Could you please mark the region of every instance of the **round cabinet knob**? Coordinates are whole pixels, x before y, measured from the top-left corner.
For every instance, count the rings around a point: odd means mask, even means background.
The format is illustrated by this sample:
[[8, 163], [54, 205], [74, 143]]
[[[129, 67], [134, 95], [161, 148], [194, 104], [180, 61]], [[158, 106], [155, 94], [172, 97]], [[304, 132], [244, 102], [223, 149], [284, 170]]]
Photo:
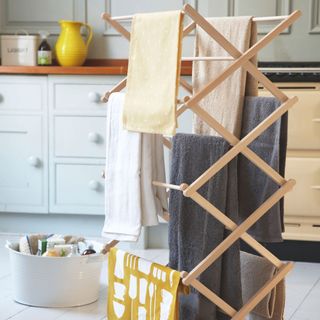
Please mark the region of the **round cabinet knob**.
[[89, 92], [88, 97], [89, 101], [95, 103], [99, 103], [101, 98], [100, 94], [96, 92]]
[[93, 190], [94, 191], [98, 191], [100, 188], [100, 184], [99, 182], [95, 180], [91, 180], [88, 185], [89, 189]]
[[99, 134], [94, 132], [90, 132], [88, 135], [88, 140], [93, 143], [98, 143], [100, 140], [100, 136]]
[[105, 170], [101, 171], [101, 178], [105, 179], [106, 175], [105, 176], [105, 171], [103, 171]]
[[39, 167], [41, 163], [40, 159], [34, 156], [30, 156], [27, 160], [30, 165], [34, 167]]

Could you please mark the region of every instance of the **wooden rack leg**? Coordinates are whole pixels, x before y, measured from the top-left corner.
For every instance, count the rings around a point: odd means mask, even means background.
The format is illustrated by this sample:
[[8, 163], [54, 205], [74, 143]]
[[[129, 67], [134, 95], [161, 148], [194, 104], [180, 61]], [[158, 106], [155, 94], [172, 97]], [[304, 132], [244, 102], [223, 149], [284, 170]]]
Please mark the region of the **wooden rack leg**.
[[[297, 97], [293, 97], [288, 100], [284, 103], [272, 113], [263, 121], [257, 126], [231, 149], [225, 154], [217, 161], [197, 179], [184, 191], [184, 195], [190, 196], [211, 178], [228, 163], [236, 156], [241, 152], [255, 139], [270, 126], [279, 118], [293, 106], [297, 101]], [[270, 170], [269, 164], [267, 169], [266, 167], [267, 174], [269, 174]]]
[[233, 308], [217, 295], [205, 286], [199, 281], [196, 279], [194, 279], [191, 284], [191, 285], [201, 293], [208, 299], [216, 305], [228, 315], [232, 317], [233, 316], [235, 315], [237, 311]]
[[173, 148], [172, 147], [172, 144], [170, 140], [164, 137], [162, 137], [162, 141], [165, 146], [169, 149]]
[[106, 254], [109, 252], [112, 247], [116, 246], [119, 242], [118, 240], [112, 240], [106, 244], [105, 245], [101, 251], [101, 253], [105, 255]]
[[[225, 225], [228, 230], [233, 231], [239, 226], [234, 222], [211, 203], [203, 197], [196, 191], [191, 198], [218, 220]], [[282, 266], [282, 262], [274, 255], [261, 244], [251, 236], [247, 233], [243, 233], [240, 238], [249, 245], [257, 252], [262, 256], [269, 260], [274, 266], [278, 268]]]
[[110, 90], [105, 93], [101, 98], [101, 102], [102, 102], [106, 103], [108, 100], [110, 95], [115, 92], [118, 92], [125, 88], [127, 80], [127, 77], [126, 77], [123, 79], [116, 85]]
[[189, 273], [187, 277], [183, 279], [184, 284], [189, 285], [191, 281], [197, 277], [209, 267], [213, 263], [231, 246], [255, 223], [276, 203], [284, 196], [284, 194], [291, 190], [295, 184], [294, 180], [290, 179], [285, 185], [280, 188], [272, 195], [257, 209], [243, 222], [226, 238], [203, 260]]
[[180, 78], [180, 82], [181, 86], [185, 88], [189, 93], [193, 93], [193, 89], [192, 85], [187, 82], [187, 81], [182, 78]]
[[[204, 110], [198, 105], [194, 105], [190, 108], [209, 125], [217, 131], [221, 135], [232, 145], [237, 144], [240, 140], [237, 138], [227, 130], [218, 122]], [[270, 176], [278, 185], [283, 185], [286, 181], [277, 171], [272, 168], [255, 153], [249, 148], [245, 148], [241, 153], [245, 156], [264, 172]]]
[[183, 37], [187, 36], [191, 31], [195, 28], [196, 24], [195, 22], [191, 22], [191, 23], [187, 25], [183, 31]]

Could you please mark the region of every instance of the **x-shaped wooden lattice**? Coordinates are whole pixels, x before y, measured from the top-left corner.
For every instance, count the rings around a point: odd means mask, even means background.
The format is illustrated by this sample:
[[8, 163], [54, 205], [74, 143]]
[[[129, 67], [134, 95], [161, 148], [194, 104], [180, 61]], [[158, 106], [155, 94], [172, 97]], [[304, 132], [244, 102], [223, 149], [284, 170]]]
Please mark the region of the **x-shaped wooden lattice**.
[[[182, 272], [183, 284], [191, 285], [215, 304], [224, 312], [235, 320], [243, 319], [286, 275], [293, 267], [293, 263], [283, 263], [263, 246], [248, 234], [247, 230], [252, 226], [275, 204], [289, 191], [293, 188], [295, 181], [291, 179], [287, 180], [265, 162], [247, 146], [290, 109], [297, 101], [297, 97], [289, 98], [265, 76], [257, 68], [250, 60], [264, 47], [299, 18], [301, 14], [298, 10], [288, 16], [277, 26], [244, 53], [241, 52], [236, 48], [204, 18], [193, 8], [188, 4], [184, 6], [184, 11], [193, 21], [183, 30], [184, 37], [198, 25], [230, 54], [234, 61], [220, 74], [195, 95], [186, 98], [183, 105], [177, 110], [177, 116], [181, 115], [185, 110], [190, 109], [229, 142], [233, 147], [191, 184], [172, 185], [160, 182], [153, 182], [158, 186], [181, 190], [185, 196], [190, 197], [214, 217], [226, 226], [231, 232], [215, 249], [190, 272]], [[267, 89], [282, 102], [281, 106], [271, 114], [246, 136], [240, 140], [222, 126], [209, 114], [198, 105], [200, 101], [240, 67], [244, 69], [257, 79]], [[239, 226], [208, 201], [199, 194], [198, 190], [226, 165], [240, 153], [241, 153], [263, 171], [281, 187], [271, 196], [244, 221]], [[201, 283], [196, 278], [219, 258], [233, 244], [240, 238], [273, 264], [279, 271], [238, 311]], [[130, 40], [130, 32], [105, 12], [101, 17], [106, 20], [127, 39]], [[121, 90], [126, 86], [126, 77], [103, 97], [103, 101], [107, 101], [110, 94]], [[192, 94], [193, 89], [191, 85], [181, 78], [179, 83]], [[171, 147], [170, 142], [164, 138], [165, 145]], [[118, 242], [114, 241], [109, 246], [114, 246]]]

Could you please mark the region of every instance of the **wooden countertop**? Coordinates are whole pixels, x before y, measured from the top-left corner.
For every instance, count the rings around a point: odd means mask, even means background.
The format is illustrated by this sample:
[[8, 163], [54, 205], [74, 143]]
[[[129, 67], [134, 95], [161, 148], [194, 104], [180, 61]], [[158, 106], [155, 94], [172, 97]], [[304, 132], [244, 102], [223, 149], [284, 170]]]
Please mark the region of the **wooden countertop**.
[[[15, 74], [46, 75], [50, 74], [61, 75], [126, 75], [127, 73], [128, 59], [90, 59], [86, 61], [85, 65], [78, 67], [62, 67], [55, 64], [52, 66], [4, 66], [0, 65], [0, 74]], [[192, 68], [192, 64], [188, 62], [182, 62], [181, 75], [191, 75]]]

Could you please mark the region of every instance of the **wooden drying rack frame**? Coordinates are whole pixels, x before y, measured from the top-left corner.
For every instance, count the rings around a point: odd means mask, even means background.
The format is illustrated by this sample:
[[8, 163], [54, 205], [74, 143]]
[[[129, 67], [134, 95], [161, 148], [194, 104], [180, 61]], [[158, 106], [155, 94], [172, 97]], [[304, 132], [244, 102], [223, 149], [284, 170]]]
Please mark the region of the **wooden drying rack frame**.
[[[226, 69], [197, 93], [192, 96], [193, 90], [192, 85], [180, 78], [180, 84], [192, 95], [184, 97], [183, 102], [179, 100], [176, 102], [181, 104], [177, 111], [177, 117], [187, 110], [191, 110], [229, 142], [232, 148], [191, 184], [174, 185], [153, 180], [153, 185], [171, 189], [180, 190], [186, 197], [190, 197], [232, 232], [204, 259], [192, 270], [188, 273], [184, 271], [181, 272], [182, 282], [186, 285], [190, 285], [200, 292], [234, 320], [243, 320], [265, 296], [282, 281], [293, 266], [293, 262], [283, 263], [262, 245], [246, 232], [252, 226], [295, 185], [295, 181], [291, 179], [287, 180], [272, 168], [247, 146], [283, 115], [298, 101], [297, 97], [289, 98], [274, 84], [265, 76], [259, 70], [250, 60], [264, 47], [283, 31], [294, 23], [301, 15], [301, 11], [295, 11], [288, 16], [253, 18], [255, 22], [270, 22], [281, 21], [277, 26], [245, 52], [241, 52], [220, 33], [190, 5], [186, 4], [182, 12], [193, 20], [183, 31], [183, 36], [188, 35], [198, 25], [222, 47], [231, 56], [223, 57], [196, 57], [182, 58], [182, 60], [214, 60], [218, 61], [227, 60], [233, 61]], [[208, 113], [199, 106], [199, 102], [234, 72], [241, 67], [247, 71], [277, 98], [283, 103], [253, 130], [240, 140], [221, 125]], [[197, 192], [204, 184], [240, 153], [244, 155], [279, 185], [279, 189], [272, 195], [244, 221], [238, 225]], [[226, 302], [196, 279], [202, 273], [213, 263], [232, 245], [241, 238], [257, 252], [273, 264], [277, 269], [277, 273], [244, 304], [240, 310], [236, 310]], [[131, 20], [132, 16], [112, 17], [107, 13], [103, 13], [101, 17], [130, 42], [130, 32], [117, 21]], [[102, 97], [102, 102], [107, 102], [111, 93], [121, 91], [126, 85], [126, 77]], [[104, 247], [104, 254], [117, 244], [118, 240], [113, 240]], [[171, 142], [164, 137], [164, 144], [171, 149]]]

